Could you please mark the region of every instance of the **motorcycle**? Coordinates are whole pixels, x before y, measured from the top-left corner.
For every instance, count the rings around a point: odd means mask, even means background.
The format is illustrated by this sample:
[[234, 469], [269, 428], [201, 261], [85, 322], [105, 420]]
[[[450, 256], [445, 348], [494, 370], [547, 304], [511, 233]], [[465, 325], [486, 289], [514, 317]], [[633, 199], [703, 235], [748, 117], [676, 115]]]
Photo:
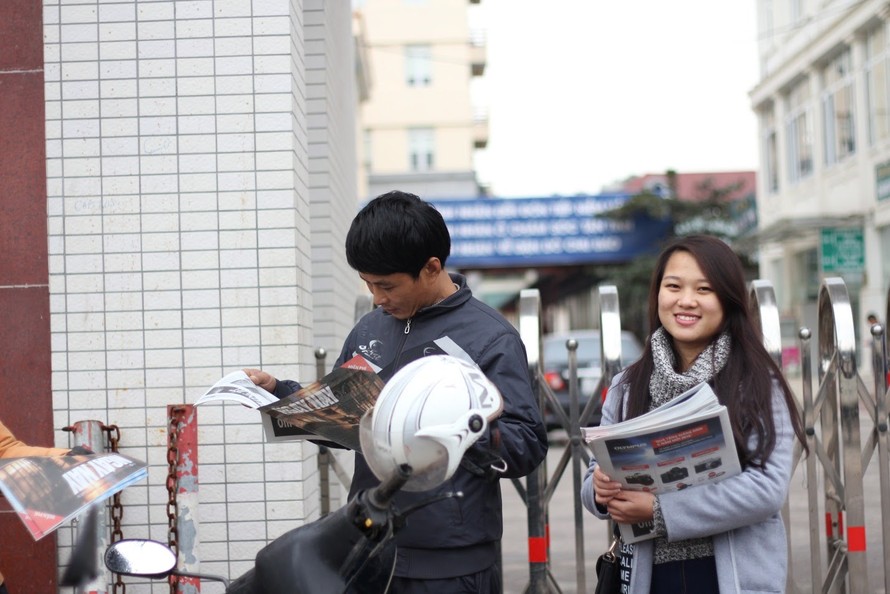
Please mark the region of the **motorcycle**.
[[411, 476], [411, 468], [405, 465], [388, 480], [373, 488], [361, 491], [347, 505], [316, 521], [287, 532], [262, 549], [257, 555], [254, 568], [232, 582], [221, 576], [184, 572], [176, 569], [176, 556], [170, 548], [156, 540], [124, 539], [109, 546], [104, 556], [104, 564], [110, 571], [124, 575], [157, 578], [172, 576], [196, 577], [222, 582], [226, 588], [226, 594], [270, 594], [279, 592], [377, 594], [387, 591], [395, 565], [395, 544], [393, 539], [399, 528], [404, 525], [404, 516], [392, 506], [392, 498]]
[[486, 431], [489, 422], [502, 411], [503, 402], [498, 391], [477, 368], [453, 357], [437, 355], [423, 358], [404, 367], [386, 384], [372, 410], [360, 422], [361, 447], [370, 467], [380, 481], [377, 486], [359, 491], [346, 505], [316, 521], [294, 529], [273, 540], [257, 554], [254, 567], [235, 580], [208, 574], [187, 573], [176, 569], [176, 554], [161, 542], [129, 538], [111, 544], [104, 554], [104, 565], [112, 572], [124, 575], [160, 578], [171, 576], [196, 577], [223, 582], [226, 594], [386, 594], [394, 573], [396, 558], [395, 536], [413, 511], [442, 499], [462, 496], [461, 492], [444, 492], [429, 497], [402, 511], [392, 504], [398, 491], [425, 491], [443, 483], [455, 472], [468, 448]]

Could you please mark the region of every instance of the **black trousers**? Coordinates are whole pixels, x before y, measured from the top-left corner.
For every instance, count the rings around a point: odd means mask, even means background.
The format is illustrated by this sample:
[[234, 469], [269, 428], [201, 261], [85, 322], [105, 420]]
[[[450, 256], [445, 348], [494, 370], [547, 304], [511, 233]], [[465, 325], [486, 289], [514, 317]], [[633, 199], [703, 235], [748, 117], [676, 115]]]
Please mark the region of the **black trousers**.
[[700, 559], [677, 561], [653, 565], [652, 580], [650, 594], [715, 594], [719, 592], [715, 560], [713, 556]]
[[502, 592], [499, 572], [496, 564], [477, 573], [450, 578], [436, 579], [413, 579], [394, 577], [388, 594], [498, 594]]

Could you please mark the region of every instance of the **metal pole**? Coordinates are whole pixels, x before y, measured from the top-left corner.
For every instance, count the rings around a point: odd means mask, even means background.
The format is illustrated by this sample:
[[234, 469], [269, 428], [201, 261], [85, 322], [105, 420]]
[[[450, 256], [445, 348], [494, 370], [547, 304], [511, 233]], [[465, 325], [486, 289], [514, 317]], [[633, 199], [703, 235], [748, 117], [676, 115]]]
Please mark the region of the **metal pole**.
[[[319, 473], [320, 505], [320, 516], [326, 516], [331, 510], [330, 485], [330, 459], [332, 455], [327, 447], [319, 444], [318, 449], [317, 466]], [[325, 374], [325, 365], [326, 351], [323, 347], [315, 350], [316, 368], [316, 378], [322, 378]]]
[[845, 513], [846, 529], [843, 525], [842, 516], [838, 515], [839, 524], [836, 538], [845, 540], [847, 579], [851, 591], [857, 594], [870, 592], [869, 587], [866, 546], [859, 411], [858, 378], [855, 356], [855, 334], [852, 310], [846, 287], [842, 279], [834, 277], [824, 280], [819, 294], [818, 307], [820, 356], [824, 362], [829, 362], [836, 373], [836, 384], [839, 394], [838, 405], [840, 410], [843, 474], [843, 509]]
[[890, 392], [886, 385], [887, 370], [886, 365], [886, 344], [885, 327], [881, 324], [876, 324], [871, 329], [873, 340], [873, 360], [875, 395], [875, 433], [877, 441], [879, 468], [880, 491], [883, 495], [881, 499], [882, 539], [884, 555], [884, 592], [890, 592], [890, 546], [890, 481], [890, 431], [888, 431], [888, 399]]
[[816, 585], [821, 583], [822, 577], [819, 528], [820, 524], [818, 507], [819, 485], [817, 479], [817, 442], [815, 430], [815, 424], [816, 420], [812, 386], [811, 331], [807, 328], [800, 328], [799, 333], [801, 352], [803, 423], [809, 454], [806, 459], [807, 485], [809, 517], [809, 537], [811, 564], [811, 582], [814, 590]]
[[[783, 370], [780, 317], [774, 290], [769, 280], [758, 279], [750, 282], [749, 293], [752, 318], [761, 333], [762, 341], [765, 348], [779, 369]], [[790, 519], [790, 506], [787, 497], [781, 512], [787, 535], [786, 544], [788, 559], [792, 559], [791, 542], [792, 527]], [[786, 577], [786, 592], [796, 591], [794, 572], [794, 564], [789, 562]], [[793, 458], [795, 467], [803, 451], [798, 444], [795, 448]], [[802, 416], [801, 406], [795, 401], [795, 408], [788, 413]]]
[[[72, 434], [73, 447], [84, 446], [97, 453], [105, 451], [105, 445], [103, 423], [97, 420], [75, 422], [69, 429]], [[94, 527], [97, 533], [97, 558], [102, 559], [109, 542], [109, 532], [107, 528], [106, 502], [97, 515]], [[108, 583], [107, 572], [104, 565], [100, 563], [98, 567], [98, 573], [96, 579], [80, 587], [79, 592], [86, 594], [104, 594]], [[77, 529], [78, 535], [81, 529], [88, 529], [89, 525], [82, 527], [78, 524]], [[75, 536], [75, 541], [79, 540], [79, 536]]]
[[580, 504], [581, 478], [581, 451], [582, 445], [579, 416], [578, 371], [577, 355], [578, 341], [574, 339], [569, 339], [566, 344], [568, 351], [570, 405], [569, 410], [570, 423], [569, 434], [569, 446], [571, 450], [573, 490], [574, 488], [575, 553], [577, 592], [586, 592], [586, 581], [582, 508]]
[[[546, 457], [538, 467], [526, 476], [526, 491], [528, 534], [529, 568], [530, 578], [526, 592], [533, 594], [546, 594], [548, 586], [549, 562], [548, 515], [545, 496], [547, 469]], [[542, 375], [540, 295], [537, 289], [525, 289], [520, 292], [519, 309], [519, 331], [527, 351], [529, 375], [538, 398], [539, 406], [543, 412], [543, 400], [539, 384]]]
[[[183, 571], [194, 574], [200, 572], [199, 542], [198, 535], [199, 515], [199, 502], [197, 422], [197, 408], [190, 404], [167, 405], [168, 427], [168, 447], [173, 444], [178, 453], [175, 462], [175, 486], [176, 514], [175, 520], [177, 544], [177, 567]], [[200, 578], [185, 576], [177, 579], [176, 591], [180, 594], [192, 594], [200, 591]]]

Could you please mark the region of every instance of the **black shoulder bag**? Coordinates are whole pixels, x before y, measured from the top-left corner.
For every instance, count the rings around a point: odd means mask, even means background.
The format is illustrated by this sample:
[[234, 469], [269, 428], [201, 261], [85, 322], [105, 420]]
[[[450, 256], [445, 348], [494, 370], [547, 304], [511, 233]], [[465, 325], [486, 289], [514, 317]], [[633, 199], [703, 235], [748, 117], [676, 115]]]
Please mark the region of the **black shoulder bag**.
[[620, 574], [620, 560], [619, 556], [620, 538], [616, 525], [612, 540], [608, 550], [599, 556], [596, 563], [597, 583], [596, 582], [595, 594], [619, 594], [621, 585]]

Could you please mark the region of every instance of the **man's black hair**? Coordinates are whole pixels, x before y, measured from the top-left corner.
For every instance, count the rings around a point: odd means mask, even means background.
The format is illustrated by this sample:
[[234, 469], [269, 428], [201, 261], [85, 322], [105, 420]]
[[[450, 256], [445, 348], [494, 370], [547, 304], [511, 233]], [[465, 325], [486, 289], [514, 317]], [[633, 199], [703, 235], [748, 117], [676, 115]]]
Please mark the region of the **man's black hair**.
[[442, 216], [432, 205], [420, 199], [417, 195], [400, 191], [390, 191], [375, 198], [363, 207], [353, 220], [347, 235], [345, 244], [347, 260], [350, 266], [359, 272], [383, 276], [396, 273], [407, 273], [416, 279], [430, 257], [439, 258], [443, 268], [450, 253], [450, 234]]

